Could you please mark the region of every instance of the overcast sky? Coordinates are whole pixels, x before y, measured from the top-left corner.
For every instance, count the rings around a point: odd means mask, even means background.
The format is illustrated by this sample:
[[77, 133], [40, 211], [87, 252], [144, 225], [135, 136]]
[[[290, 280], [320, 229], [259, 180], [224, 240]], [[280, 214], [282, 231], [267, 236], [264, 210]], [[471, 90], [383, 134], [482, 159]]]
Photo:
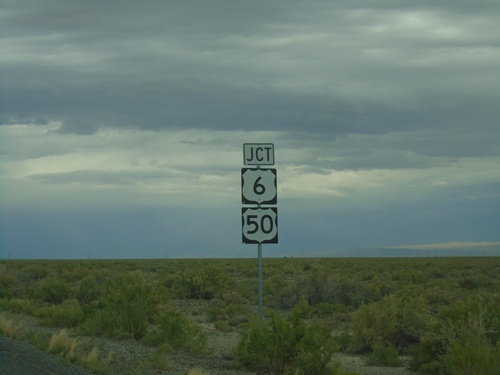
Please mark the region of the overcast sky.
[[264, 256], [307, 255], [326, 250], [455, 242], [500, 241], [500, 3], [496, 1], [314, 1], [99, 1], [3, 0], [0, 7], [0, 256], [16, 258], [66, 258], [237, 257], [256, 256], [256, 245], [241, 244], [241, 170], [243, 166], [243, 142], [274, 142], [278, 178], [279, 244], [264, 245]]

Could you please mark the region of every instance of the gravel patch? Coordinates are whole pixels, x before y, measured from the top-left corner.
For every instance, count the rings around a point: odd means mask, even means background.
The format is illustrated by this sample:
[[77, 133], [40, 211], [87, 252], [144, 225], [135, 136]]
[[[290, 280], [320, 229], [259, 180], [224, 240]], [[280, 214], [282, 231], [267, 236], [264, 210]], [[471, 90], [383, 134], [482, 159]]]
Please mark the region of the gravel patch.
[[[404, 367], [399, 367], [367, 366], [362, 356], [349, 355], [342, 353], [337, 353], [334, 359], [339, 362], [343, 371], [349, 371], [358, 373], [362, 375], [414, 375], [418, 373], [411, 371]], [[407, 362], [408, 358], [403, 358], [403, 363]]]

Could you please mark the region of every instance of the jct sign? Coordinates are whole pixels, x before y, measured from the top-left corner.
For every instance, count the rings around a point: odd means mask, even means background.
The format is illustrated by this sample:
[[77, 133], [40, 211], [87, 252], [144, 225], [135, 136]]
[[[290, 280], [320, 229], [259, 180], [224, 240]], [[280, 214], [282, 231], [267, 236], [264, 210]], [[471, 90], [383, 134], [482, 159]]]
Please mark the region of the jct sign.
[[263, 144], [255, 143], [246, 143], [243, 145], [244, 165], [274, 165], [274, 145], [271, 143], [261, 143]]

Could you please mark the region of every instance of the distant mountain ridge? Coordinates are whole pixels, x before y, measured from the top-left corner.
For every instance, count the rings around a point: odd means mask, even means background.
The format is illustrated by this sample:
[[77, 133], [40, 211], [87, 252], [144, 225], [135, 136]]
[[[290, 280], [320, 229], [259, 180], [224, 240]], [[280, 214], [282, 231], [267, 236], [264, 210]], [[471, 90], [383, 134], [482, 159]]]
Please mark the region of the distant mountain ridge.
[[329, 250], [308, 254], [308, 256], [327, 257], [444, 257], [467, 256], [500, 256], [500, 242], [453, 242], [448, 243], [417, 245], [406, 245], [386, 247], [346, 249]]

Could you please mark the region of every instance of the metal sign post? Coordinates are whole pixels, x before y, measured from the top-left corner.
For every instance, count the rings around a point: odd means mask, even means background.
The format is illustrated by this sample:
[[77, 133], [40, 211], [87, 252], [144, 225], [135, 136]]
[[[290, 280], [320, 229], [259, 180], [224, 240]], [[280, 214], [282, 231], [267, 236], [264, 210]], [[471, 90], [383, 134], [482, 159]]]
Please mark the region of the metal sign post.
[[262, 204], [273, 205], [277, 204], [277, 174], [276, 169], [271, 168], [265, 169], [261, 169], [260, 165], [274, 165], [274, 144], [270, 143], [264, 143], [260, 144], [252, 143], [247, 143], [243, 145], [243, 152], [244, 164], [257, 166], [257, 168], [243, 168], [241, 172], [242, 204], [257, 204], [257, 207], [242, 207], [242, 240], [244, 244], [257, 243], [258, 247], [258, 290], [259, 322], [262, 326], [263, 318], [263, 292], [262, 269], [262, 243], [278, 243], [278, 211], [277, 207], [262, 207]]
[[262, 245], [260, 242], [258, 245], [258, 296], [259, 318], [259, 323], [262, 327], [263, 319], [263, 286], [262, 265]]

